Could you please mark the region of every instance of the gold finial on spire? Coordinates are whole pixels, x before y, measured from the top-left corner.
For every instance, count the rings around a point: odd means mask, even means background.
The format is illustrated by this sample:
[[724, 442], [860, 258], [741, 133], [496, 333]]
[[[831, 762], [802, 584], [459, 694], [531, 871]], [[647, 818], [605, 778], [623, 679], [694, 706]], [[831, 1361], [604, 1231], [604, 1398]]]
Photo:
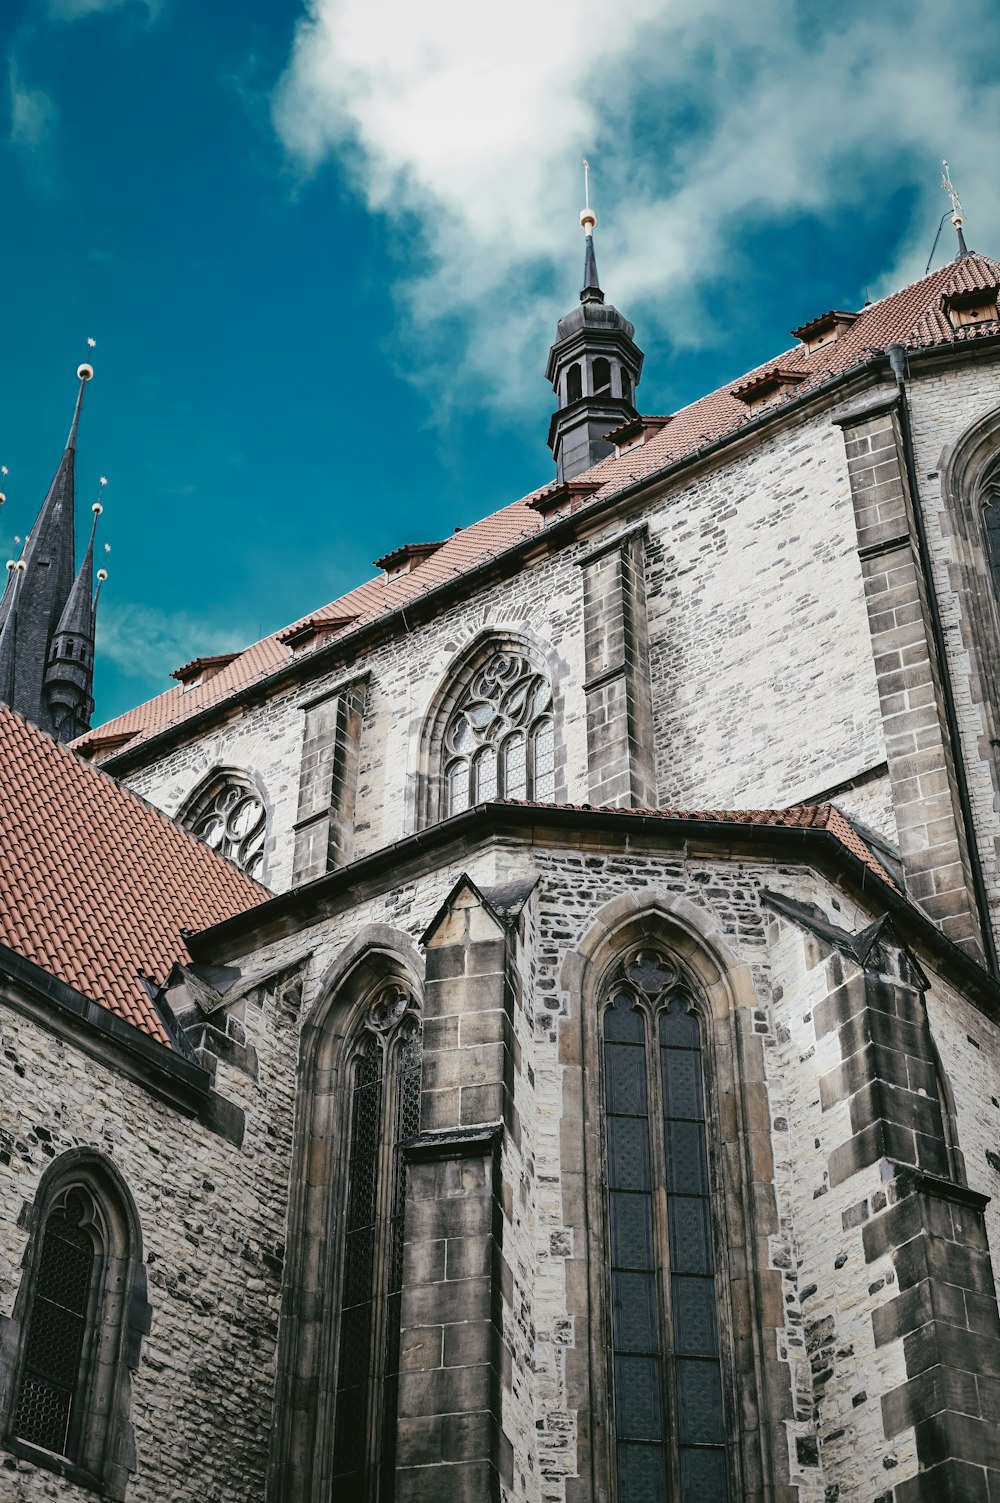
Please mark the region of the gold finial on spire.
[[591, 236], [597, 223], [597, 217], [595, 211], [590, 207], [589, 198], [589, 177], [590, 165], [587, 159], [583, 158], [585, 197], [585, 206], [580, 215], [580, 222], [585, 231], [586, 235]]

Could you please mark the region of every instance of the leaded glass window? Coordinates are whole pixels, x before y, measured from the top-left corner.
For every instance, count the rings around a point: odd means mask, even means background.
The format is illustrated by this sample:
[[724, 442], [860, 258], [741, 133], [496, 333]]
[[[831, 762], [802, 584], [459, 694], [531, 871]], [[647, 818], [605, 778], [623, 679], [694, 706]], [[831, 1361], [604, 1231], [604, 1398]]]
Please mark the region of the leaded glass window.
[[266, 832], [266, 811], [262, 800], [249, 781], [234, 774], [221, 777], [200, 795], [182, 818], [182, 822], [196, 836], [222, 855], [233, 861], [251, 876], [260, 877]]
[[618, 1503], [728, 1503], [727, 1462], [701, 1020], [673, 964], [654, 952], [640, 952], [627, 961], [614, 980], [603, 1022], [604, 1088], [610, 1266], [612, 1380]]
[[401, 1144], [418, 1131], [420, 1088], [420, 1021], [410, 992], [395, 980], [381, 986], [367, 1006], [364, 1025], [350, 1064], [349, 1134], [339, 1321], [333, 1472], [338, 1496], [390, 1503], [394, 1478], [402, 1280], [405, 1167]]
[[86, 1376], [94, 1332], [93, 1304], [100, 1260], [91, 1199], [81, 1188], [69, 1191], [50, 1212], [45, 1221], [24, 1346], [24, 1355], [11, 1429], [16, 1438], [53, 1453], [75, 1459], [86, 1398]]
[[552, 700], [550, 682], [524, 655], [498, 648], [474, 674], [466, 692], [448, 720], [444, 735], [446, 813], [457, 814], [474, 803], [503, 798], [553, 800], [555, 793]]
[[996, 601], [1000, 604], [1000, 491], [995, 485], [989, 488], [983, 510], [983, 521], [986, 538], [989, 564]]

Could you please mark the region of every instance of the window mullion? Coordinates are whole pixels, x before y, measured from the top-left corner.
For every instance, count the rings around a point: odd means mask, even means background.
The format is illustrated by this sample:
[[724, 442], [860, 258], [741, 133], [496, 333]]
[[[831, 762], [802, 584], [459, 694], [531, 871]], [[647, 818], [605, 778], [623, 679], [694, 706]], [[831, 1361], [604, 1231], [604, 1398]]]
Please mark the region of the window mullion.
[[370, 1370], [368, 1445], [366, 1474], [373, 1479], [380, 1479], [383, 1414], [383, 1390], [385, 1370], [389, 1243], [391, 1223], [398, 1087], [397, 1050], [383, 1043], [383, 1078], [381, 1138], [378, 1166], [376, 1210], [376, 1241], [373, 1275], [374, 1310], [372, 1324], [372, 1352]]
[[663, 1096], [657, 1011], [651, 1008], [648, 1013], [646, 1057], [653, 1183], [655, 1187], [654, 1206], [654, 1228], [661, 1336], [664, 1439], [670, 1498], [680, 1498], [680, 1462], [677, 1441], [677, 1415], [671, 1297], [666, 1157], [664, 1135], [665, 1102]]

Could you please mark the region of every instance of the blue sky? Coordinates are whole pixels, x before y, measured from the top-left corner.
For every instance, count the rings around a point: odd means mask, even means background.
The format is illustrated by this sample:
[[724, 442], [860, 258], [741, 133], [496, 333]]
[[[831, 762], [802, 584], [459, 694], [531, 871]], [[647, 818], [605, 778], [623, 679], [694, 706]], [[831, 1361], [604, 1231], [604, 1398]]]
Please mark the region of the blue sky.
[[[855, 307], [922, 273], [942, 209], [939, 158], [950, 156], [974, 248], [1000, 253], [995, 145], [1000, 136], [1000, 12], [985, 0], [966, 0], [959, 25], [937, 0], [820, 6], [760, 0], [633, 0], [610, 21], [606, 0], [509, 0], [503, 9], [443, 0], [7, 0], [0, 14], [0, 154], [5, 357], [0, 383], [0, 461], [9, 467], [0, 534], [5, 557], [31, 523], [61, 449], [88, 336], [97, 340], [77, 469], [81, 532], [102, 473], [109, 477], [101, 535], [111, 546], [98, 649], [98, 721], [166, 687], [170, 670], [194, 655], [243, 644], [327, 601], [371, 572], [371, 560], [401, 543], [441, 536], [549, 479], [553, 467], [544, 441], [552, 399], [543, 374], [555, 318], [580, 290], [580, 156], [592, 160], [603, 286], [633, 320], [647, 360], [638, 398], [643, 411], [668, 412], [787, 346], [789, 328], [832, 306]], [[936, 261], [952, 253], [947, 225]]]

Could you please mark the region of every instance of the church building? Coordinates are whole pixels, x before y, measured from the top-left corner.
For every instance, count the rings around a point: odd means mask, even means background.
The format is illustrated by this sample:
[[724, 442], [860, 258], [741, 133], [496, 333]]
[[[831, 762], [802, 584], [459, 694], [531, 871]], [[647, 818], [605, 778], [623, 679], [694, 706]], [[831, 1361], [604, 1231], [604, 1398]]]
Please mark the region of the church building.
[[587, 209], [583, 290], [548, 353], [554, 480], [447, 539], [404, 538], [356, 588], [249, 647], [180, 665], [167, 693], [93, 727], [94, 535], [75, 568], [73, 473], [87, 365], [64, 455], [0, 604], [0, 1497], [26, 1503], [863, 1503], [998, 1503], [1000, 1492], [1000, 1334], [993, 1258], [1000, 1245], [1000, 261], [967, 249], [920, 281], [861, 309], [813, 310], [774, 359], [674, 414], [643, 414], [637, 330], [604, 294]]

